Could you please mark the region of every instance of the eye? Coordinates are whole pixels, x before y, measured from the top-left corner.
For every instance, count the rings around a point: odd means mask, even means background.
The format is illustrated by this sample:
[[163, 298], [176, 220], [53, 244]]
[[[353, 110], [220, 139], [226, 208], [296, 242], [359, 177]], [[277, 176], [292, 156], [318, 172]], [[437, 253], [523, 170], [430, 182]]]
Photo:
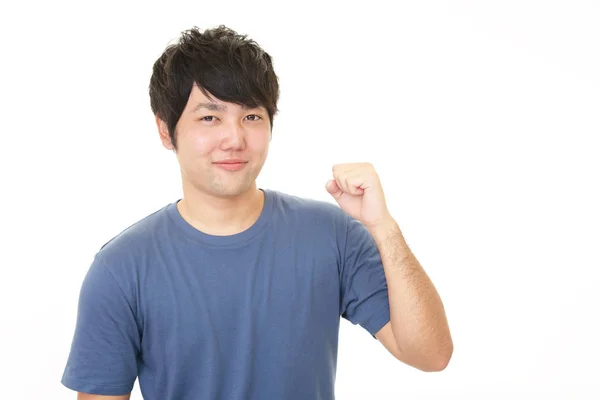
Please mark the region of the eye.
[[262, 119], [262, 117], [258, 115], [252, 114], [247, 116], [250, 117], [256, 117], [252, 119], [250, 120], [252, 121], [257, 121], [261, 119]]
[[[213, 122], [216, 117], [214, 116], [206, 116], [201, 118], [200, 117], [199, 121], [212, 122]], [[212, 118], [214, 119], [211, 119]]]

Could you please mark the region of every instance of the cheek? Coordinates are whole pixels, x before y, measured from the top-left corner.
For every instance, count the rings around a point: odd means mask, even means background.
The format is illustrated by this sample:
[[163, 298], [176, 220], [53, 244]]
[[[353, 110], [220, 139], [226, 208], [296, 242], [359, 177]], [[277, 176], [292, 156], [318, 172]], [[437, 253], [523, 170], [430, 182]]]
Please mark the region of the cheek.
[[191, 158], [202, 157], [206, 156], [211, 154], [218, 145], [217, 141], [209, 135], [203, 135], [199, 133], [189, 134], [181, 141], [180, 140], [181, 146], [180, 147], [186, 151]]
[[248, 141], [248, 145], [252, 150], [253, 152], [258, 153], [266, 153], [269, 147], [270, 141], [270, 133], [267, 135], [255, 135], [252, 139]]

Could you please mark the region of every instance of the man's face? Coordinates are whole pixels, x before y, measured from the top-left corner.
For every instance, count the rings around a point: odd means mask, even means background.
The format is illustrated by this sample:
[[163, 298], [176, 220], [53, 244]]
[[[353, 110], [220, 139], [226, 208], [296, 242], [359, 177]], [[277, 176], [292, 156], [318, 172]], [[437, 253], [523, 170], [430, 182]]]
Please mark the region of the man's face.
[[[212, 196], [223, 197], [237, 196], [251, 189], [265, 162], [269, 146], [271, 131], [269, 117], [265, 108], [248, 109], [236, 104], [223, 102], [215, 98], [211, 101], [194, 85], [185, 108], [176, 126], [177, 156], [182, 174], [184, 188], [191, 186], [195, 189]], [[170, 150], [174, 149], [168, 135], [166, 125], [157, 118], [161, 139], [165, 147]]]

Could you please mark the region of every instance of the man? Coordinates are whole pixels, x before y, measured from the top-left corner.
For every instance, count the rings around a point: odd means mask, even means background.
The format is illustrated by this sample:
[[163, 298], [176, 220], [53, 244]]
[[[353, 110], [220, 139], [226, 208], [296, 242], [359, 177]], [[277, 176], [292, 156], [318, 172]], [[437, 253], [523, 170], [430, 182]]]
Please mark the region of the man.
[[326, 188], [340, 206], [258, 188], [255, 182], [267, 156], [280, 91], [270, 56], [253, 41], [223, 26], [201, 32], [197, 28], [184, 32], [178, 44], [169, 46], [155, 64], [150, 84], [151, 105], [163, 146], [175, 152], [181, 169], [183, 197], [130, 226], [103, 246], [95, 257], [81, 288], [76, 329], [62, 384], [78, 392], [80, 399], [128, 399], [136, 378], [145, 399], [157, 400], [186, 399], [333, 399], [340, 316], [363, 327], [397, 359], [425, 371], [441, 371], [448, 364], [453, 347], [443, 307], [436, 290], [403, 239], [401, 231], [387, 209], [381, 184], [371, 163], [335, 165]]

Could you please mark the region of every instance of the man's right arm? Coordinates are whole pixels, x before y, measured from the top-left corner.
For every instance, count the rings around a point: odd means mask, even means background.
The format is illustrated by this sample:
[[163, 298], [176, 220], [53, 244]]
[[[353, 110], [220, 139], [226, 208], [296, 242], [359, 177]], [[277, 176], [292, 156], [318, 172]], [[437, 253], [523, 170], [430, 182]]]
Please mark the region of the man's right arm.
[[137, 377], [137, 363], [141, 354], [141, 337], [135, 314], [136, 309], [135, 298], [132, 292], [131, 283], [126, 277], [115, 275], [103, 261], [97, 256], [88, 271], [82, 284], [79, 298], [76, 327], [66, 367], [61, 380], [64, 386], [76, 392], [79, 400], [128, 400]]
[[129, 400], [131, 394], [129, 394], [121, 396], [107, 396], [78, 392], [78, 395], [77, 400]]

